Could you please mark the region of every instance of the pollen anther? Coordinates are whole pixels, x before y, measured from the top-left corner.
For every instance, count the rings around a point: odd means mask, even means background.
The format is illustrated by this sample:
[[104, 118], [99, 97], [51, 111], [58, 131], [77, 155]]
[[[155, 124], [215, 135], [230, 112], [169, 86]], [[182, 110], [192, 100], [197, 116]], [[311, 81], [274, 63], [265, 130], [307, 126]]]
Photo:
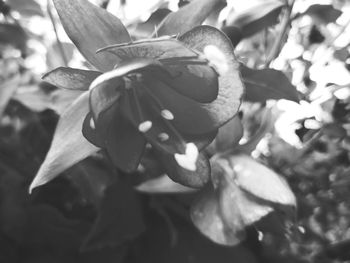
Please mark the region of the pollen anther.
[[140, 132], [145, 133], [150, 130], [152, 126], [152, 122], [147, 120], [148, 121], [145, 121], [139, 124], [138, 129]]
[[174, 119], [174, 115], [168, 110], [165, 109], [161, 111], [161, 115], [164, 119], [168, 120], [172, 120]]
[[169, 139], [169, 135], [166, 133], [161, 133], [158, 135], [158, 139], [162, 142], [164, 142], [168, 140]]

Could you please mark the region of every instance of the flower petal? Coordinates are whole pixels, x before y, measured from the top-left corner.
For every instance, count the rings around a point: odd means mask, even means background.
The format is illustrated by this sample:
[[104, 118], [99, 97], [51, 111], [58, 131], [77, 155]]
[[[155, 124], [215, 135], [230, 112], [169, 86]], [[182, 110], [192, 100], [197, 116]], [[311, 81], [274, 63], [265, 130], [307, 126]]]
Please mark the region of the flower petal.
[[93, 80], [97, 78], [101, 73], [96, 71], [85, 70], [77, 69], [73, 68], [59, 67], [45, 74], [42, 78], [45, 81], [59, 88], [74, 90], [79, 90], [84, 91], [88, 90], [90, 85]]
[[243, 240], [245, 236], [244, 226], [238, 229], [237, 228], [233, 229], [227, 227], [221, 215], [221, 210], [219, 200], [217, 194], [213, 189], [212, 185], [208, 185], [208, 186], [204, 188], [198, 197], [192, 205], [190, 213], [192, 221], [199, 231], [213, 241], [219, 244], [233, 246], [239, 244], [239, 242]]
[[103, 9], [96, 6], [88, 1], [82, 0], [53, 0], [63, 26], [67, 34], [80, 51], [91, 64], [100, 70], [104, 71], [112, 69], [117, 62], [117, 59], [106, 54], [97, 54], [94, 52], [100, 48], [113, 44], [128, 42], [130, 41], [130, 37], [126, 29], [119, 19]]
[[140, 162], [146, 143], [144, 136], [128, 121], [121, 115], [118, 107], [118, 111], [115, 111], [114, 117], [108, 129], [107, 136], [105, 140], [106, 149], [112, 161], [117, 167], [126, 172], [132, 172], [136, 170]]
[[221, 0], [194, 0], [189, 3], [183, 7], [178, 10], [177, 12], [171, 13], [162, 21], [157, 32], [158, 35], [182, 34], [196, 26], [200, 25], [210, 14], [212, 12], [217, 9], [222, 9], [226, 5], [225, 1]]
[[171, 112], [174, 116], [174, 120], [172, 120], [173, 125], [181, 132], [185, 133], [189, 135], [199, 134], [203, 134], [211, 132], [217, 129], [216, 122], [213, 118], [208, 111], [195, 101], [178, 93], [171, 88], [165, 83], [155, 79], [149, 79], [146, 84], [152, 92], [163, 106], [163, 108]]
[[235, 116], [241, 103], [242, 97], [244, 92], [244, 88], [239, 73], [239, 65], [235, 58], [233, 51], [233, 47], [226, 35], [216, 28], [208, 26], [198, 26], [179, 37], [179, 40], [189, 47], [200, 52], [204, 52], [205, 47], [210, 46], [214, 46], [223, 53], [219, 57], [223, 57], [224, 61], [222, 68], [227, 69], [223, 74], [221, 71], [219, 78], [219, 89], [217, 98], [209, 104], [202, 104], [203, 109], [205, 109], [215, 122], [215, 126], [219, 127]]
[[173, 155], [158, 152], [158, 157], [162, 163], [168, 176], [174, 181], [182, 185], [194, 188], [200, 188], [204, 186], [209, 180], [210, 176], [210, 166], [208, 158], [203, 154], [199, 154], [196, 164], [196, 171], [190, 171], [181, 167], [175, 160]]
[[160, 38], [150, 39], [130, 42], [121, 44], [106, 46], [98, 50], [97, 53], [107, 54], [106, 50], [122, 60], [125, 60], [133, 58], [151, 58], [159, 60], [164, 59], [178, 57], [194, 57], [199, 54], [187, 47], [181, 42], [172, 37], [162, 37]]
[[216, 99], [218, 94], [218, 76], [214, 69], [207, 65], [193, 65], [180, 64], [176, 65], [169, 65], [163, 66], [170, 74], [160, 76], [168, 85], [179, 93], [194, 100], [198, 102], [204, 103], [208, 103]]
[[[167, 125], [166, 120], [163, 119], [159, 112], [155, 112], [152, 108], [146, 105], [144, 100], [142, 101], [132, 93], [135, 92], [131, 89], [126, 91], [124, 95], [121, 99], [121, 110], [123, 115], [132, 123], [135, 128], [140, 130], [150, 143], [158, 149], [162, 151], [170, 154], [181, 153], [185, 153], [185, 142], [181, 136], [178, 132]], [[147, 124], [147, 127], [144, 125]]]
[[236, 175], [236, 182], [239, 186], [241, 188], [253, 195], [264, 200], [278, 204], [296, 207], [296, 200], [295, 196], [288, 185], [286, 181], [280, 176], [265, 166], [259, 163], [249, 156], [245, 155], [233, 155], [229, 160], [231, 166]]

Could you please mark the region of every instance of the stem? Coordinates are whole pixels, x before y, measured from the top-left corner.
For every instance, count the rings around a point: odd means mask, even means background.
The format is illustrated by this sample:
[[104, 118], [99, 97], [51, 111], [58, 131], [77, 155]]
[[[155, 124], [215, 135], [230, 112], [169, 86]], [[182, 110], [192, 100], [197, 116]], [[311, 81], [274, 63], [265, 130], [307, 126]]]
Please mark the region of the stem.
[[291, 15], [295, 0], [292, 0], [290, 4], [287, 3], [288, 5], [287, 9], [282, 21], [281, 25], [281, 29], [278, 36], [277, 36], [276, 40], [273, 45], [269, 55], [267, 57], [266, 61], [263, 68], [267, 68], [272, 61], [277, 58], [281, 50], [281, 45], [282, 47], [283, 42], [286, 38], [285, 37], [290, 26], [291, 19]]
[[60, 41], [54, 17], [51, 11], [51, 7], [50, 0], [48, 0], [47, 3], [47, 11], [49, 16], [55, 33], [56, 39], [58, 45], [59, 51], [63, 60], [65, 66], [67, 67], [68, 65], [68, 60], [66, 54], [65, 54], [63, 46], [61, 41]]

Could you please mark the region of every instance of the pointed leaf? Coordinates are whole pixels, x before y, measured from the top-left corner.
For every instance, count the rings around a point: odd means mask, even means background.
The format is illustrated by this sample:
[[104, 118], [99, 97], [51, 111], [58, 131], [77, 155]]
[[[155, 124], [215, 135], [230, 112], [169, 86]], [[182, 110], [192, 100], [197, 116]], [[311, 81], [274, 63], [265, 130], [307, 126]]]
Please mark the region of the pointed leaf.
[[42, 78], [45, 81], [59, 88], [84, 91], [88, 90], [90, 85], [92, 81], [98, 77], [101, 73], [96, 71], [84, 70], [72, 68], [59, 67], [45, 74]]
[[89, 94], [87, 91], [77, 99], [62, 115], [57, 125], [53, 140], [51, 146], [47, 155], [32, 183], [30, 187], [30, 191], [36, 187], [44, 184], [52, 180], [62, 172], [100, 149], [98, 148], [88, 142], [82, 135], [82, 127], [85, 117], [89, 111], [88, 98]]
[[240, 69], [242, 75], [243, 81], [246, 87], [246, 95], [245, 99], [249, 101], [256, 102], [265, 102], [269, 99], [276, 99], [274, 100], [283, 99], [291, 100], [299, 103], [298, 94], [295, 86], [291, 84], [289, 80], [283, 72], [273, 69], [265, 69], [259, 70], [251, 69], [241, 64]]
[[228, 19], [226, 24], [230, 26], [234, 26], [240, 29], [244, 37], [248, 37], [256, 33], [265, 28], [272, 26], [278, 22], [278, 18], [280, 14], [282, 9], [285, 5], [283, 2], [274, 0], [270, 1], [264, 1], [260, 2], [256, 5], [243, 11], [239, 13], [233, 12], [233, 14], [229, 15]]
[[235, 179], [238, 186], [253, 195], [264, 200], [280, 204], [289, 206], [296, 207], [296, 199], [293, 193], [285, 180], [280, 176], [270, 169], [263, 165], [259, 163], [250, 157], [246, 155], [235, 155], [230, 158], [230, 164], [232, 168], [235, 173]]
[[188, 4], [181, 8], [175, 13], [170, 13], [161, 23], [157, 31], [158, 36], [165, 35], [182, 34], [199, 25], [208, 17], [210, 13], [217, 9], [219, 7], [223, 8], [224, 7], [223, 3], [226, 1], [220, 0], [193, 0]]
[[244, 89], [238, 69], [239, 66], [233, 53], [233, 47], [226, 35], [216, 28], [208, 26], [199, 26], [179, 37], [179, 40], [185, 43], [189, 47], [200, 52], [203, 52], [206, 46], [216, 46], [222, 53], [224, 61], [220, 61], [225, 70], [219, 76], [219, 89], [217, 98], [209, 104], [200, 104], [208, 113], [212, 118], [215, 123], [214, 126], [219, 127], [232, 118], [237, 112], [242, 100]]
[[130, 42], [130, 36], [120, 20], [105, 10], [94, 5], [88, 1], [84, 0], [53, 0], [63, 26], [67, 34], [80, 51], [91, 64], [100, 70], [104, 71], [113, 69], [114, 65], [118, 62], [116, 58], [112, 57], [107, 54], [95, 54], [96, 50], [106, 46], [118, 43]]

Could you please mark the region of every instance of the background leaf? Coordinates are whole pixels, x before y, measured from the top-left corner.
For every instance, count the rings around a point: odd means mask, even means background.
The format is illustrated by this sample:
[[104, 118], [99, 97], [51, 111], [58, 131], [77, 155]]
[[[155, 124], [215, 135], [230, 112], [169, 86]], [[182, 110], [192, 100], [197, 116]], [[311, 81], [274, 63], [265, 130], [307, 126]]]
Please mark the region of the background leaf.
[[87, 250], [100, 249], [106, 247], [117, 247], [128, 241], [132, 240], [143, 232], [145, 227], [142, 217], [140, 202], [135, 191], [134, 191], [132, 187], [122, 180], [119, 180], [106, 189], [105, 194], [100, 207], [98, 217], [93, 227], [83, 245], [83, 250]]
[[299, 101], [298, 97], [298, 93], [295, 86], [293, 86], [289, 80], [283, 72], [273, 69], [263, 69], [259, 70], [251, 69], [241, 64], [240, 69], [242, 76], [246, 89], [246, 95], [245, 100], [253, 102], [266, 102], [266, 100], [273, 99], [277, 100], [280, 99], [284, 99], [291, 100], [297, 102]]
[[335, 9], [332, 5], [328, 5], [314, 4], [316, 5], [312, 5], [301, 15], [309, 15], [313, 18], [317, 20], [315, 21], [327, 24], [329, 23], [333, 23], [339, 18], [342, 13], [343, 12], [337, 9]]
[[278, 22], [278, 18], [280, 14], [282, 9], [286, 5], [281, 1], [261, 1], [261, 2], [250, 8], [238, 13], [232, 12], [232, 14], [228, 16], [226, 23], [229, 26], [234, 26], [240, 29], [242, 33], [243, 37], [248, 37], [260, 31], [265, 28], [272, 26]]

